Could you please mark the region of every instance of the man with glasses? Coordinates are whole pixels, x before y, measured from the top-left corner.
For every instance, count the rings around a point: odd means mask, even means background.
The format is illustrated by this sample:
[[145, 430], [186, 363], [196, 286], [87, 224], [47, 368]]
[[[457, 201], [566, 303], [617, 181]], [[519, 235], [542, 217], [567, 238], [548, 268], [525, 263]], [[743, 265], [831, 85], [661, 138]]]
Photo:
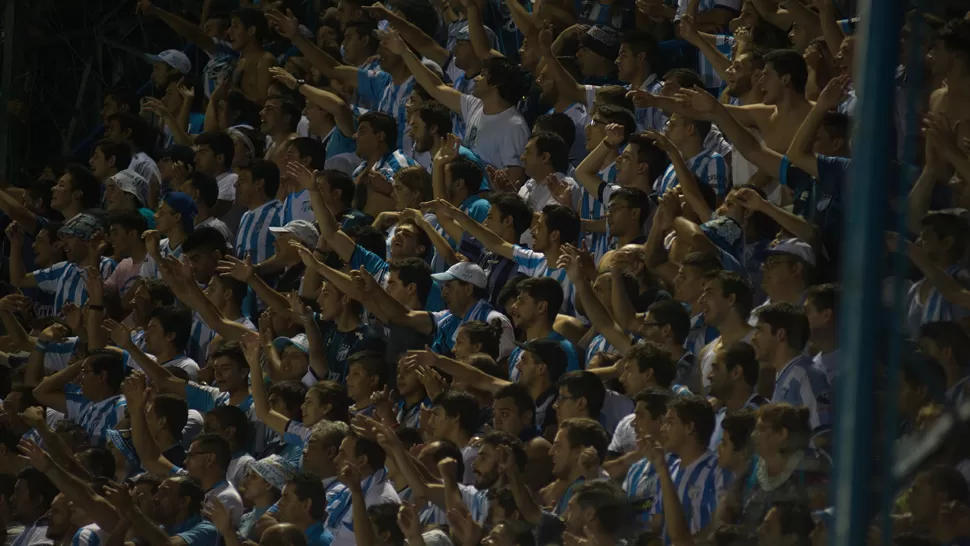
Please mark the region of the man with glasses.
[[647, 238], [644, 233], [646, 221], [649, 215], [650, 205], [648, 195], [640, 189], [623, 187], [619, 189], [612, 194], [607, 211], [607, 219], [608, 233], [613, 237], [612, 248], [620, 248], [629, 244], [645, 244]]
[[763, 273], [762, 286], [768, 297], [766, 301], [752, 312], [749, 322], [752, 326], [757, 326], [758, 320], [758, 311], [772, 303], [785, 302], [800, 306], [804, 303], [804, 293], [809, 284], [810, 268], [814, 268], [816, 263], [814, 250], [809, 243], [795, 237], [776, 241], [768, 250], [765, 261], [762, 266]]

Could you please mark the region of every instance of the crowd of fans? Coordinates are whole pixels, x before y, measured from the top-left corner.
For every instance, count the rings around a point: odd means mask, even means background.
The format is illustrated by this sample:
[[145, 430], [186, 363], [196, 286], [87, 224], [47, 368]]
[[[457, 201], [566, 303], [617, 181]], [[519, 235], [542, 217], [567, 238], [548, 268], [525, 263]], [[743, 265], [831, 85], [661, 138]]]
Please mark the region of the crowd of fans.
[[[445, 0], [229, 2], [206, 0], [200, 13], [138, 0], [137, 13], [188, 46], [147, 57], [154, 67], [148, 91], [104, 90], [104, 134], [85, 165], [52, 162], [37, 179], [0, 190], [9, 274], [0, 304], [2, 362], [6, 367], [0, 441], [0, 517], [6, 545], [72, 545], [463, 546], [742, 545], [825, 545], [836, 524], [829, 493], [834, 445], [832, 422], [841, 369], [838, 332], [840, 264], [852, 147], [867, 131], [856, 127], [856, 15], [834, 0]], [[958, 98], [970, 80], [970, 17], [919, 11], [904, 16], [895, 90], [896, 109], [892, 175], [880, 206], [907, 229], [886, 235], [886, 261], [901, 253], [913, 265], [901, 292], [887, 276], [885, 304], [902, 310], [901, 333], [919, 349], [903, 358], [899, 392], [882, 392], [882, 407], [899, 409], [897, 440], [910, 439], [970, 398], [970, 220], [970, 101]], [[951, 437], [895, 494], [891, 528], [872, 527], [872, 544], [970, 545], [970, 434]]]

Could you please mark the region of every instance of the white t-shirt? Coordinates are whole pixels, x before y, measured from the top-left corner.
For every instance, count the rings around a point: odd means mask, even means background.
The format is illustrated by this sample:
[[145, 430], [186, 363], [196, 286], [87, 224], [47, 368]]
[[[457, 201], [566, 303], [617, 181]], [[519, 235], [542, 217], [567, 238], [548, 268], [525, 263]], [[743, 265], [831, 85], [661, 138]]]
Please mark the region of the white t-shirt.
[[234, 201], [236, 193], [236, 183], [238, 179], [238, 175], [228, 171], [215, 177], [218, 184], [219, 190], [218, 199], [225, 201]]
[[243, 501], [235, 487], [228, 481], [224, 481], [206, 493], [204, 500], [205, 504], [210, 504], [215, 500], [220, 501], [230, 513], [234, 526], [238, 526], [241, 517], [244, 511]]
[[613, 436], [609, 445], [608, 450], [615, 453], [625, 454], [633, 451], [637, 448], [635, 430], [634, 432], [633, 421], [635, 415], [631, 413], [620, 420], [614, 432]]
[[195, 228], [209, 227], [214, 228], [220, 232], [226, 239], [227, 244], [227, 248], [232, 248], [232, 244], [235, 239], [233, 234], [226, 224], [226, 223], [216, 217], [210, 216], [197, 224]]
[[463, 139], [463, 144], [470, 149], [488, 165], [498, 168], [503, 168], [511, 166], [522, 167], [521, 158], [531, 133], [528, 124], [516, 108], [511, 107], [497, 114], [484, 114], [484, 102], [470, 94], [461, 96], [461, 114], [466, 123], [466, 132]]

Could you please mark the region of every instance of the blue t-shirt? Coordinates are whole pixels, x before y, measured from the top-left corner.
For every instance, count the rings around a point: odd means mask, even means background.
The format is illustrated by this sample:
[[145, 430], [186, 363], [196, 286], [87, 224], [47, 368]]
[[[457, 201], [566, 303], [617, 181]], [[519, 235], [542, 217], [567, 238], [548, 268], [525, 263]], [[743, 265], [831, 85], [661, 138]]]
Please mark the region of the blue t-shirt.
[[200, 515], [195, 515], [175, 525], [166, 527], [165, 530], [170, 536], [181, 538], [190, 546], [216, 546], [219, 536], [217, 531], [213, 524], [208, 521], [202, 519]]
[[352, 331], [346, 332], [339, 331], [335, 322], [321, 320], [317, 314], [315, 319], [326, 348], [328, 371], [327, 377], [317, 377], [311, 366], [310, 371], [318, 381], [327, 380], [344, 383], [347, 375], [347, 361], [350, 356], [360, 351], [369, 350], [384, 352], [384, 345], [374, 329], [367, 325], [360, 325]]

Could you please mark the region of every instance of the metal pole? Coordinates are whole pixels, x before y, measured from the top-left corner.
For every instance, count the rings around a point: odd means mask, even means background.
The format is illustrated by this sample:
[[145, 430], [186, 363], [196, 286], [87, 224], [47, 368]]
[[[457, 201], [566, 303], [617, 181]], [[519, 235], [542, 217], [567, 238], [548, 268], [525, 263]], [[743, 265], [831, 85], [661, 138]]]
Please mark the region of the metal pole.
[[856, 46], [855, 86], [860, 100], [857, 110], [855, 144], [849, 178], [851, 186], [846, 214], [845, 247], [843, 253], [843, 309], [841, 315], [841, 337], [843, 344], [840, 359], [845, 365], [840, 367], [835, 434], [835, 473], [832, 483], [836, 515], [832, 543], [836, 546], [856, 546], [866, 543], [866, 535], [871, 516], [871, 475], [873, 434], [876, 424], [873, 410], [874, 354], [876, 327], [881, 311], [881, 300], [885, 189], [886, 183], [893, 175], [890, 165], [893, 129], [894, 73], [897, 63], [900, 29], [899, 0], [860, 0], [861, 27]]
[[[17, 54], [16, 49], [18, 45], [16, 37], [15, 14], [16, 0], [6, 2], [4, 13], [4, 24], [2, 30], [2, 58], [3, 62], [0, 68], [0, 105], [4, 105], [11, 100], [11, 93], [14, 68], [14, 59]], [[10, 140], [9, 133], [11, 129], [8, 115], [3, 112], [0, 116], [0, 178], [4, 177], [7, 173]]]

